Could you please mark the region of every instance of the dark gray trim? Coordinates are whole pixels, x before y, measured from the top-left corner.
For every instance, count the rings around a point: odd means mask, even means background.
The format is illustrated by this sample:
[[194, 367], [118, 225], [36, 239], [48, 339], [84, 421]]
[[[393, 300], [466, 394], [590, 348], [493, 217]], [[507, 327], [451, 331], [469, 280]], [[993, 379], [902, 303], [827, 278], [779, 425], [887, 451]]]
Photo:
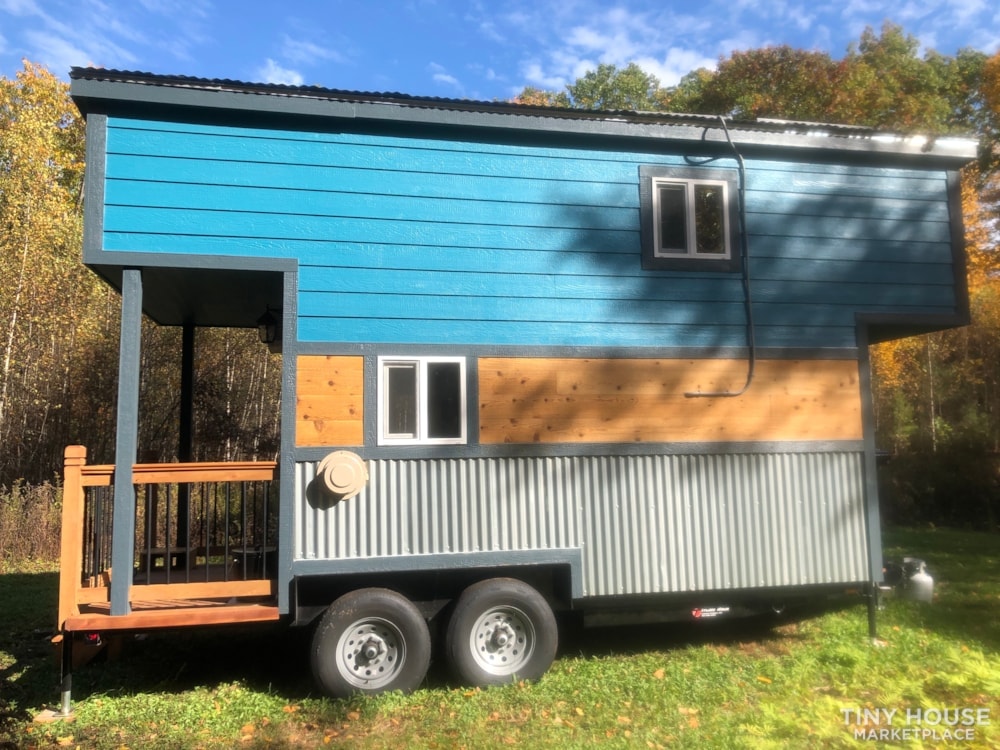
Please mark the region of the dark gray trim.
[[119, 573], [111, 578], [110, 615], [127, 615], [130, 611], [129, 594], [134, 563], [135, 511], [135, 490], [133, 484], [133, 465], [137, 458], [142, 306], [142, 274], [138, 269], [125, 269], [123, 273], [118, 392], [117, 403], [117, 425], [115, 457], [112, 557], [112, 568]]
[[869, 574], [871, 582], [876, 583], [883, 581], [882, 565], [883, 567], [876, 451], [875, 423], [870, 360], [866, 329], [860, 325], [857, 335], [861, 357], [859, 361], [859, 383], [861, 388], [863, 440], [864, 446], [864, 483], [866, 518], [865, 528], [869, 553]]
[[297, 334], [297, 320], [298, 274], [294, 270], [285, 272], [283, 280], [282, 336], [283, 346], [282, 355], [280, 453], [279, 464], [279, 500], [278, 555], [278, 606], [280, 615], [291, 612], [292, 582], [291, 564], [294, 544], [294, 519], [296, 514], [292, 505], [300, 500], [296, 495], [294, 446], [296, 437], [296, 402], [297, 358], [294, 344]]
[[[640, 165], [639, 170], [641, 261], [642, 268], [646, 270], [660, 270], [732, 273], [740, 271], [742, 267], [740, 235], [739, 204], [741, 198], [739, 188], [739, 172], [734, 168], [730, 169], [704, 166], [686, 166]], [[652, 180], [664, 178], [687, 181], [710, 180], [728, 182], [729, 258], [713, 258], [708, 256], [683, 258], [670, 258], [656, 257], [654, 244], [656, 216], [653, 211], [653, 199]]]
[[[325, 356], [348, 355], [377, 356], [391, 354], [410, 356], [522, 357], [541, 358], [612, 358], [635, 359], [724, 359], [745, 360], [748, 355], [748, 347], [665, 347], [661, 346], [639, 347], [533, 346], [422, 344], [363, 343], [359, 344], [328, 342], [296, 342], [296, 352], [300, 355], [321, 355]], [[757, 360], [794, 360], [798, 359], [855, 360], [859, 357], [857, 348], [775, 348], [756, 349]]]
[[[363, 430], [363, 437], [365, 445], [374, 447], [378, 445], [378, 378], [377, 355], [365, 355], [363, 363], [363, 409], [364, 413]], [[395, 352], [404, 355], [411, 354], [408, 352]]]
[[103, 266], [117, 267], [130, 266], [136, 267], [227, 270], [236, 269], [248, 271], [288, 271], [297, 270], [298, 259], [287, 258], [226, 255], [176, 254], [149, 252], [117, 251], [109, 251], [98, 248], [94, 253], [84, 259], [86, 263], [99, 269]]
[[319, 560], [294, 560], [291, 567], [293, 576], [345, 575], [354, 574], [417, 572], [441, 570], [454, 571], [465, 569], [469, 570], [525, 566], [568, 565], [571, 572], [572, 599], [577, 600], [583, 597], [582, 552], [579, 548], [559, 549], [419, 555], [386, 557]]
[[87, 263], [99, 256], [103, 249], [105, 188], [106, 178], [107, 116], [103, 115], [94, 115], [87, 119], [86, 127], [84, 205], [83, 262]]
[[319, 461], [331, 452], [340, 448], [352, 451], [365, 459], [405, 459], [409, 460], [459, 458], [490, 458], [588, 456], [698, 455], [720, 455], [745, 454], [862, 452], [866, 447], [864, 441], [846, 440], [842, 441], [794, 441], [780, 442], [772, 441], [717, 443], [713, 442], [629, 443], [494, 444], [442, 445], [383, 447], [370, 442], [363, 446], [295, 447], [294, 458], [295, 462]]
[[947, 174], [949, 220], [953, 265], [953, 285], [956, 296], [956, 315], [961, 321], [960, 325], [968, 325], [971, 321], [971, 316], [967, 270], [968, 260], [966, 250], [966, 241], [962, 200], [961, 173], [955, 169]]
[[478, 444], [478, 437], [480, 433], [479, 406], [479, 358], [474, 356], [468, 356], [466, 364], [467, 389], [466, 394], [466, 418], [467, 440], [468, 444]]
[[[245, 121], [249, 116], [275, 116], [285, 119], [321, 117], [327, 120], [369, 121], [420, 126], [445, 126], [496, 132], [542, 135], [640, 139], [655, 143], [685, 142], [700, 150], [730, 151], [729, 143], [720, 125], [706, 118], [655, 113], [595, 112], [519, 107], [501, 103], [467, 102], [396, 96], [353, 94], [315, 88], [261, 87], [234, 82], [187, 79], [182, 81], [145, 74], [108, 74], [97, 70], [75, 69], [70, 93], [84, 114], [105, 113], [165, 116], [164, 109], [177, 118], [176, 108], [194, 108], [208, 114], [235, 116]], [[742, 150], [749, 146], [800, 151], [909, 157], [924, 164], [944, 160], [958, 167], [977, 157], [977, 144], [972, 139], [915, 137], [863, 131], [843, 132], [835, 126], [734, 122], [729, 125], [733, 142]]]

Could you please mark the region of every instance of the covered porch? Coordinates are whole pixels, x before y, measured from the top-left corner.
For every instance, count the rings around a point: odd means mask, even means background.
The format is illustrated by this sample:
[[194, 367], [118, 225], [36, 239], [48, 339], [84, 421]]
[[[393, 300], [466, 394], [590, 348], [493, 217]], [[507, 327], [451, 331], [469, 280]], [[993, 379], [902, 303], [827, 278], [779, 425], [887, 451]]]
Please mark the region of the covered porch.
[[[294, 264], [272, 261], [243, 263], [238, 259], [191, 262], [183, 257], [149, 260], [141, 267], [130, 266], [124, 252], [121, 265], [87, 264], [122, 294], [114, 464], [88, 464], [86, 446], [73, 445], [65, 448], [60, 590], [58, 628], [64, 634], [275, 620], [287, 607], [277, 585], [282, 552], [277, 461], [195, 462], [195, 333], [198, 328], [256, 328], [265, 317], [269, 324], [267, 346], [279, 352], [282, 339], [294, 340], [293, 316], [280, 315], [285, 302], [294, 307]], [[147, 452], [139, 437], [140, 384], [142, 375], [142, 321], [144, 316], [158, 325], [182, 329], [176, 455], [171, 463], [141, 463]], [[288, 399], [288, 378], [282, 378], [282, 403]]]

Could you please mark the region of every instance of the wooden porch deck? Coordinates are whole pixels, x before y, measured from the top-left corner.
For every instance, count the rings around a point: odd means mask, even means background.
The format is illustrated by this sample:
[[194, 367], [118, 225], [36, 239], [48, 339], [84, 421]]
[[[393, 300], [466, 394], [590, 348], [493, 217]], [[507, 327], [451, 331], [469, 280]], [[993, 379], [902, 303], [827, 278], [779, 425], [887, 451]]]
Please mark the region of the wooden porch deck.
[[[114, 466], [86, 464], [86, 450], [80, 446], [69, 446], [65, 453], [59, 616], [59, 629], [62, 633], [149, 630], [153, 629], [279, 621], [274, 565], [263, 575], [250, 561], [275, 550], [271, 547], [253, 549], [245, 545], [225, 548], [226, 555], [213, 547], [166, 548], [161, 555], [155, 548], [133, 550], [134, 565], [128, 589], [129, 612], [125, 614], [111, 614], [112, 568], [100, 566], [99, 573], [84, 574], [83, 560], [95, 558], [84, 531], [88, 488], [110, 487], [113, 483]], [[247, 462], [243, 463], [134, 465], [133, 476], [134, 485], [261, 482], [273, 481], [276, 466], [273, 462]], [[183, 565], [171, 565], [174, 556], [190, 554]]]
[[276, 622], [281, 618], [276, 603], [270, 602], [248, 603], [232, 603], [215, 600], [203, 600], [184, 598], [141, 601], [133, 603], [131, 612], [126, 615], [111, 615], [109, 603], [93, 604], [82, 607], [80, 613], [67, 618], [63, 626], [65, 633], [80, 632], [141, 631], [166, 628], [269, 622]]

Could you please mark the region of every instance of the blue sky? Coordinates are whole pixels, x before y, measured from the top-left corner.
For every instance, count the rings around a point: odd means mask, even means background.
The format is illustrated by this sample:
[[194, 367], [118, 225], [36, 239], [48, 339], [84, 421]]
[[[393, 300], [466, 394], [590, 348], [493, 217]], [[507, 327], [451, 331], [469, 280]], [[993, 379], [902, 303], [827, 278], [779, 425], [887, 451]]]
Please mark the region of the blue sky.
[[1000, 4], [993, 0], [623, 0], [616, 2], [589, 0], [291, 0], [273, 3], [262, 0], [0, 0], [0, 75], [10, 77], [20, 69], [22, 57], [43, 64], [65, 80], [72, 65], [93, 65], [117, 69], [260, 82], [317, 85], [342, 89], [490, 100], [509, 98], [527, 85], [558, 90], [601, 62], [624, 65], [633, 60], [669, 86], [697, 67], [712, 67], [734, 50], [777, 44], [826, 51], [839, 58], [867, 25], [878, 29], [887, 18], [900, 25], [926, 48], [950, 55], [965, 46], [993, 54], [1000, 48]]

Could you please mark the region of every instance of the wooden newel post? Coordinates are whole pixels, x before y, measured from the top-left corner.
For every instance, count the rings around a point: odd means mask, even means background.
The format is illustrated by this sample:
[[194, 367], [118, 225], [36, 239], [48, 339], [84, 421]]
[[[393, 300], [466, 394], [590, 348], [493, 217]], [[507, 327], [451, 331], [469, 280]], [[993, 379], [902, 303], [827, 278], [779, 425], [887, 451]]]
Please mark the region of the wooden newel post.
[[72, 445], [65, 448], [64, 456], [63, 499], [61, 530], [60, 575], [58, 617], [58, 629], [62, 631], [67, 618], [79, 613], [76, 601], [76, 593], [81, 584], [82, 567], [84, 508], [83, 468], [86, 464], [87, 451], [84, 446]]
[[59, 599], [58, 610], [58, 633], [54, 640], [57, 644], [60, 665], [61, 703], [57, 717], [68, 718], [71, 714], [72, 667], [73, 661], [72, 634], [64, 633], [64, 627], [68, 618], [79, 613], [76, 597], [81, 582], [84, 508], [83, 468], [86, 464], [87, 451], [84, 446], [73, 445], [66, 447], [64, 454], [63, 498], [61, 533]]

